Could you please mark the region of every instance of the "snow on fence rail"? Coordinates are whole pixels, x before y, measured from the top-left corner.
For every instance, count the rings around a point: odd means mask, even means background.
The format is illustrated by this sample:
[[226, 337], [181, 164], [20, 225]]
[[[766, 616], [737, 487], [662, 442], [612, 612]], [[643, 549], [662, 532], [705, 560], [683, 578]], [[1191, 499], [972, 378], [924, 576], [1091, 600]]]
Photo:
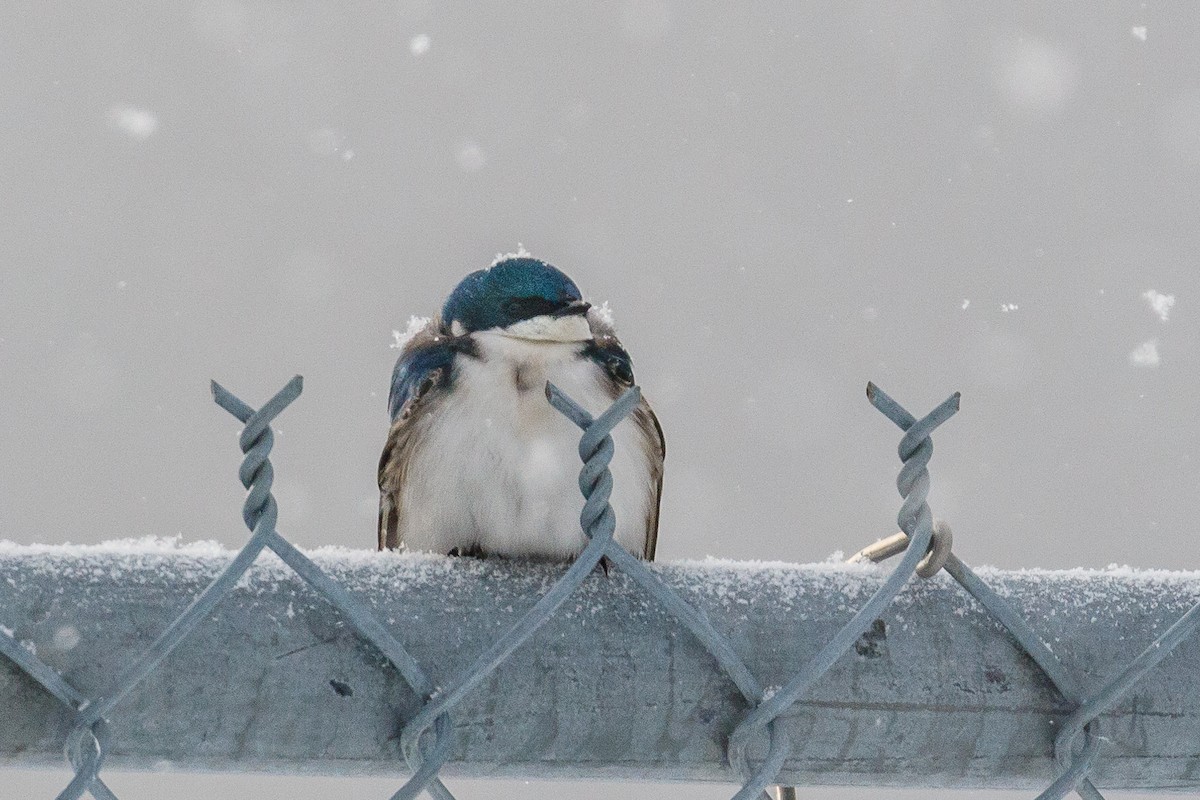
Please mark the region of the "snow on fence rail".
[[[945, 528], [934, 524], [926, 503], [931, 431], [957, 411], [957, 394], [919, 421], [872, 385], [870, 401], [902, 429], [899, 524], [912, 544], [890, 573], [872, 565], [643, 564], [612, 542], [610, 432], [638, 402], [634, 388], [596, 419], [549, 386], [549, 400], [582, 429], [585, 552], [567, 569], [555, 565], [326, 550], [305, 555], [278, 535], [272, 485], [270, 422], [301, 392], [297, 377], [257, 412], [214, 384], [215, 400], [243, 422], [241, 481], [250, 491], [242, 514], [253, 536], [236, 554], [211, 546], [0, 546], [0, 764], [47, 764], [63, 749], [75, 773], [59, 798], [114, 798], [100, 776], [102, 766], [409, 775], [393, 797], [452, 797], [438, 776], [446, 774], [646, 778], [740, 782], [736, 798], [756, 797], [769, 785], [827, 783], [1028, 788], [1049, 786], [1040, 797], [1099, 796], [1091, 780], [1111, 787], [1178, 790], [1200, 788], [1200, 640], [1188, 638], [1200, 619], [1200, 575], [1156, 572], [973, 572], [950, 553]], [[594, 568], [605, 555], [617, 567], [607, 577]], [[941, 568], [951, 576], [910, 581]]]

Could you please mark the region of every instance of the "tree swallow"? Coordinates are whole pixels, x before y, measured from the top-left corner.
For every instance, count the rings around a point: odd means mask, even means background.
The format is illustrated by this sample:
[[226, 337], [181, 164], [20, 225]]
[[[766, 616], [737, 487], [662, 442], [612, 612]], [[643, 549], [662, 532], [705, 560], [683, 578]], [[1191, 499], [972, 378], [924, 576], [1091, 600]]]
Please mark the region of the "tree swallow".
[[[414, 321], [393, 372], [389, 401], [391, 426], [379, 465], [379, 549], [404, 549], [460, 555], [497, 555], [557, 559], [574, 558], [587, 543], [578, 520], [584, 501], [578, 487], [580, 430], [548, 403], [544, 391], [549, 380], [594, 414], [604, 411], [634, 380], [630, 356], [617, 339], [607, 312], [584, 301], [575, 283], [559, 269], [521, 253], [466, 276], [446, 299], [439, 318]], [[611, 433], [616, 450], [610, 467], [615, 483], [610, 501], [616, 516], [615, 541], [632, 553], [651, 561], [655, 554], [665, 447], [662, 429], [644, 398], [634, 413]]]

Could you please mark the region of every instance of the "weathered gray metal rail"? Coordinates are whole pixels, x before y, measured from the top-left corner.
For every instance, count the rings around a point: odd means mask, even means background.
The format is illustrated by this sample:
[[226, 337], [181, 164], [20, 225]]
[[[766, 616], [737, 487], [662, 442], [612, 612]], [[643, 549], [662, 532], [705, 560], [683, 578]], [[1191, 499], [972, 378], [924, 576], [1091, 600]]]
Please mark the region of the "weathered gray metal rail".
[[[107, 764], [127, 768], [406, 774], [397, 736], [421, 704], [394, 669], [358, 637], [315, 592], [271, 556], [253, 568], [234, 593], [112, 712]], [[625, 575], [598, 573], [455, 713], [455, 745], [445, 775], [549, 777], [556, 776], [737, 782], [724, 760], [727, 736], [746, 712], [745, 701], [703, 648]], [[782, 783], [1042, 788], [1055, 776], [1052, 740], [1070, 708], [998, 624], [944, 574], [910, 585], [875, 626], [783, 719], [794, 748], [780, 775]], [[233, 555], [194, 549], [115, 552], [82, 548], [9, 548], [0, 550], [0, 623], [84, 693], [97, 691], [145, 648]], [[458, 674], [562, 574], [563, 566], [363, 553], [317, 553], [317, 563], [369, 607], [439, 683]], [[765, 685], [781, 685], [836, 632], [881, 581], [885, 571], [870, 566], [712, 565], [656, 565], [658, 575], [709, 616]], [[1087, 691], [1109, 679], [1200, 598], [1200, 574], [988, 571], [985, 577], [1034, 625]], [[1092, 773], [1098, 787], [1180, 790], [1200, 789], [1200, 640], [1185, 641], [1103, 720], [1104, 754]], [[11, 662], [0, 658], [0, 764], [59, 765], [72, 715]], [[765, 740], [751, 747], [752, 761], [764, 753]]]

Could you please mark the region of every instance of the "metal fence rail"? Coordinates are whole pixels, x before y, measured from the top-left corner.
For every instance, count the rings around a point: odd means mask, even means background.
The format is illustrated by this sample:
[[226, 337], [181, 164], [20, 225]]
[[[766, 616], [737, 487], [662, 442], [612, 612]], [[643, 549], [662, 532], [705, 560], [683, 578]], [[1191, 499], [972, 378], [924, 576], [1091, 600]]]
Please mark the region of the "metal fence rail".
[[[602, 601], [633, 603], [640, 598], [641, 616], [658, 620], [643, 631], [630, 623], [640, 662], [675, 670], [685, 654], [701, 665], [708, 682], [723, 686], [723, 700], [708, 707], [692, 705], [693, 696], [671, 694], [697, 688], [684, 680], [666, 680], [669, 702], [661, 704], [674, 720], [657, 742], [612, 750], [610, 768], [619, 768], [619, 758], [636, 765], [632, 772], [651, 776], [656, 770], [635, 767], [658, 760], [667, 765], [663, 776], [736, 779], [743, 785], [734, 798], [754, 798], [771, 784], [787, 781], [821, 782], [820, 775], [870, 783], [869, 775], [881, 775], [886, 783], [1025, 786], [1046, 773], [1048, 737], [1052, 735], [1056, 765], [1040, 798], [1061, 797], [1074, 789], [1085, 797], [1100, 797], [1088, 776], [1096, 772], [1114, 785], [1175, 789], [1197, 784], [1196, 767], [1200, 765], [1200, 731], [1196, 725], [1198, 696], [1194, 642], [1187, 647], [1194, 657], [1166, 677], [1155, 667], [1200, 625], [1200, 604], [1189, 608], [1170, 628], [1135, 656], [1125, 655], [1130, 645], [1114, 641], [1085, 641], [1096, 634], [1078, 619], [1053, 635], [1053, 651], [1025, 620], [1035, 615], [1043, 632], [1055, 627], [1053, 612], [1068, 620], [1070, 603], [1040, 595], [1039, 585], [1021, 587], [1020, 581], [1005, 581], [1005, 594], [1016, 599], [1020, 612], [950, 553], [946, 528], [935, 525], [925, 499], [930, 484], [926, 466], [932, 453], [931, 432], [957, 412], [957, 394], [918, 420], [876, 387], [868, 385], [870, 402], [905, 432], [898, 450], [904, 464], [896, 484], [904, 500], [898, 521], [909, 545], [892, 571], [872, 582], [870, 573], [831, 571], [827, 574], [855, 576], [847, 585], [871, 587], [869, 597], [843, 589], [842, 611], [823, 602], [839, 596], [836, 584], [814, 593], [814, 605], [798, 607], [794, 597], [786, 605], [802, 619], [767, 613], [754, 628], [748, 609], [735, 609], [732, 617], [696, 584], [679, 581], [669, 568], [646, 566], [612, 542], [613, 517], [607, 501], [613, 483], [607, 467], [614, 448], [609, 433], [637, 404], [636, 387], [595, 418], [551, 386], [547, 390], [549, 401], [583, 430], [579, 451], [583, 464], [579, 483], [586, 500], [581, 523], [590, 543], [567, 570], [531, 566], [459, 565], [441, 568], [445, 577], [481, 579], [470, 584], [475, 591], [503, 597], [506, 575], [516, 584], [531, 575], [554, 579], [541, 591], [528, 591], [503, 611], [495, 602], [480, 601], [474, 618], [451, 617], [442, 627], [427, 618], [412, 628], [403, 625], [404, 614], [422, 606], [408, 606], [406, 595], [425, 583], [414, 573], [412, 587], [390, 586], [395, 601], [386, 602], [343, 572], [335, 578], [283, 539], [276, 529], [278, 512], [270, 491], [273, 472], [268, 456], [272, 445], [271, 421], [299, 395], [302, 385], [297, 377], [257, 412], [214, 383], [215, 401], [245, 424], [240, 441], [245, 457], [238, 476], [249, 491], [242, 515], [252, 534], [247, 544], [148, 647], [133, 641], [142, 652], [125, 652], [131, 641], [89, 640], [90, 647], [120, 656], [120, 666], [97, 676], [75, 666], [60, 673], [20, 643], [22, 626], [36, 625], [50, 613], [21, 603], [24, 571], [4, 575], [14, 592], [0, 595], [0, 624], [14, 629], [15, 637], [0, 630], [0, 652], [56, 700], [65, 725], [65, 753], [75, 773], [59, 798], [78, 798], [86, 792], [97, 798], [113, 798], [99, 774], [109, 752], [145, 753], [146, 739], [164, 741], [162, 731], [203, 731], [206, 735], [194, 744], [194, 758], [204, 761], [205, 749], [223, 741], [195, 717], [148, 720], [141, 699], [175, 691], [204, 695], [203, 685], [244, 698], [254, 710], [251, 719], [280, 718], [286, 735], [272, 737], [249, 726], [232, 738], [237, 761], [296, 765], [304, 760], [299, 754], [289, 759], [287, 753], [311, 753], [313, 743], [325, 743], [320, 753], [339, 753], [339, 736], [357, 742], [382, 741], [368, 760], [381, 770], [400, 754], [411, 775], [392, 797], [409, 799], [425, 791], [438, 798], [453, 797], [438, 778], [443, 766], [452, 761], [471, 763], [471, 742], [486, 728], [485, 740], [517, 741], [515, 747], [495, 752], [495, 761], [483, 772], [504, 773], [506, 764], [534, 763], [539, 759], [571, 764], [570, 754], [542, 750], [558, 740], [517, 712], [511, 721], [496, 711], [478, 719], [477, 709], [483, 695], [485, 708], [512, 710], [501, 679], [514, 680], [526, 693], [518, 697], [531, 708], [539, 683], [517, 680], [514, 659], [543, 657], [569, 670], [571, 658], [553, 660], [554, 642], [545, 635], [557, 631], [560, 644], [584, 646], [588, 607], [603, 620]], [[273, 551], [302, 582], [312, 587], [368, 647], [375, 674], [391, 676], [379, 694], [358, 690], [356, 696], [377, 701], [331, 731], [314, 726], [295, 727], [297, 697], [287, 697], [289, 704], [264, 707], [262, 692], [235, 694], [233, 677], [249, 678], [217, 643], [204, 639], [217, 603], [227, 597], [241, 605], [257, 571], [247, 572], [264, 548]], [[937, 743], [931, 733], [922, 737], [904, 726], [894, 732], [900, 739], [892, 748], [882, 748], [856, 768], [835, 757], [813, 760], [822, 743], [838, 739], [819, 727], [839, 701], [827, 699], [815, 705], [813, 701], [849, 662], [871, 664], [870, 673], [886, 695], [906, 686], [906, 695], [889, 701], [873, 697], [865, 684], [844, 685], [843, 710], [857, 727], [863, 714], [873, 715], [879, 728], [902, 716], [907, 703], [920, 716], [963, 723], [982, 714], [991, 720], [982, 735], [992, 743], [968, 757], [948, 743], [924, 757], [908, 749]], [[898, 658], [904, 643], [923, 640], [896, 635], [897, 623], [933, 637], [914, 651], [930, 661], [952, 662], [975, 653], [983, 660], [963, 663], [965, 667], [981, 667], [984, 684], [976, 705], [952, 704], [940, 709], [921, 704], [938, 694], [929, 682], [939, 669], [954, 671], [949, 665], [919, 667], [912, 659]], [[657, 712], [621, 701], [633, 698], [567, 693], [555, 707], [555, 721], [572, 721], [580, 738], [587, 740], [589, 730], [609, 731], [632, 728], [630, 714], [648, 717], [652, 723]], [[38, 752], [53, 729], [43, 708], [39, 726], [23, 724], [10, 705], [0, 726], [0, 745], [18, 749], [0, 750], [0, 755]], [[1143, 645], [1153, 636], [1150, 630], [1135, 638], [1134, 626], [1142, 614], [1148, 619], [1180, 604], [1177, 598], [1133, 592], [1124, 596], [1127, 610], [1120, 633]], [[911, 585], [913, 574], [932, 575], [943, 567], [975, 601], [960, 597], [952, 619], [943, 618], [940, 627], [924, 627], [916, 622], [927, 614], [937, 615], [953, 604], [945, 580]], [[144, 737], [121, 727], [122, 742], [130, 737], [143, 743], [128, 750], [113, 740], [113, 730], [130, 705], [138, 708]], [[181, 674], [177, 658], [164, 659], [188, 641], [210, 641], [207, 658], [193, 659]], [[267, 631], [281, 636], [293, 626], [295, 586], [284, 595], [290, 601], [282, 616], [271, 620]], [[330, 676], [324, 690], [339, 698], [351, 698], [364, 683]], [[436, 658], [413, 656], [430, 637], [456, 645]], [[612, 676], [577, 674], [572, 685], [595, 690], [601, 684], [613, 688]], [[1100, 728], [1103, 717], [1128, 720], [1135, 727], [1130, 735]], [[602, 584], [594, 568], [604, 556], [616, 566], [619, 575]], [[859, 729], [842, 737], [848, 761], [857, 741], [875, 741]], [[28, 701], [28, 678], [24, 683], [0, 682]], [[605, 752], [606, 737], [601, 737], [576, 754]], [[680, 725], [696, 727], [702, 737], [699, 744], [680, 734]], [[960, 650], [941, 651], [939, 642], [954, 644], [956, 631], [967, 644]], [[1075, 652], [1086, 661], [1065, 664], [1055, 655]], [[392, 566], [406, 560], [376, 555], [373, 564]], [[1129, 596], [1158, 605], [1146, 610], [1128, 603]], [[295, 653], [272, 654], [271, 658], [302, 658], [307, 645]], [[156, 616], [142, 605], [140, 614], [129, 611], [131, 619]], [[390, 723], [379, 729], [378, 712], [385, 708]], [[639, 683], [619, 680], [615, 685], [631, 692]], [[82, 625], [89, 612], [82, 604], [75, 613]], [[865, 552], [865, 557], [877, 558], [888, 552], [886, 548]], [[655, 647], [638, 637], [658, 632]], [[1149, 692], [1130, 699], [1130, 692], [1140, 684]], [[692, 765], [672, 774], [671, 761]], [[825, 645], [813, 646], [813, 632], [819, 631]], [[23, 570], [38, 572], [36, 563], [23, 563]], [[172, 683], [164, 687], [156, 678], [170, 675]], [[537, 634], [537, 647], [520, 647]], [[1043, 614], [1036, 614], [1037, 602], [1048, 603]], [[889, 672], [901, 666], [911, 671], [905, 675]], [[576, 775], [598, 768], [584, 764]], [[234, 721], [215, 722], [219, 731]], [[368, 732], [357, 725], [374, 720]], [[682, 708], [692, 709], [690, 715], [676, 716]], [[1006, 687], [990, 694], [986, 686]], [[74, 589], [60, 586], [64, 597]], [[758, 590], [770, 597], [769, 585]], [[636, 661], [628, 669], [639, 675]], [[998, 780], [986, 781], [989, 770]], [[666, 657], [654, 657], [665, 647]], [[463, 716], [474, 720], [464, 727]], [[23, 702], [17, 712], [29, 710]], [[814, 716], [813, 708], [825, 708]], [[517, 755], [526, 752], [525, 763]]]
[[[105, 772], [114, 768], [384, 774], [404, 782], [399, 732], [422, 706], [397, 671], [353, 631], [343, 616], [278, 559], [264, 555], [214, 611], [111, 713]], [[736, 782], [725, 756], [726, 739], [748, 710], [740, 691], [717, 672], [713, 658], [628, 576], [593, 574], [558, 612], [455, 709], [455, 743], [442, 775], [453, 791], [455, 776], [589, 777]], [[1041, 790], [1054, 779], [1053, 735], [1072, 710], [1000, 626], [947, 575], [910, 584], [866, 635], [778, 722], [794, 746], [779, 777], [783, 782], [932, 786], [1002, 786]], [[85, 695], [99, 693], [234, 557], [229, 551], [161, 548], [125, 554], [98, 550], [0, 549], [0, 607], [13, 634]], [[439, 685], [448, 685], [563, 574], [561, 566], [317, 550], [308, 556], [375, 614]], [[709, 618], [764, 686], [780, 688], [884, 581], [883, 568], [828, 565], [743, 565], [701, 563], [652, 565], [653, 573]], [[1032, 620], [1084, 686], [1116, 674], [1200, 596], [1200, 576], [986, 572], [981, 575]], [[1200, 636], [1185, 643], [1102, 720], [1103, 754], [1092, 773], [1102, 786], [1200, 788], [1196, 765], [1200, 732]], [[61, 770], [62, 744], [74, 714], [15, 666], [0, 661], [0, 763]], [[29, 797], [11, 787], [0, 772], [0, 797]], [[766, 737], [750, 744], [751, 764], [765, 753]]]

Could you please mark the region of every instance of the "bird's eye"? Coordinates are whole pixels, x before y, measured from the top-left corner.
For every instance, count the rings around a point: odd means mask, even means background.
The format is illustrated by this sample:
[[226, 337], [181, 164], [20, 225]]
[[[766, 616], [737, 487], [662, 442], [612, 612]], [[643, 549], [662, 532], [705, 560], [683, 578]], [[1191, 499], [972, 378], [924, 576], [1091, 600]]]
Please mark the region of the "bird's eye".
[[507, 310], [510, 316], [519, 319], [528, 319], [538, 316], [552, 313], [558, 308], [553, 302], [540, 297], [522, 297], [508, 301]]

